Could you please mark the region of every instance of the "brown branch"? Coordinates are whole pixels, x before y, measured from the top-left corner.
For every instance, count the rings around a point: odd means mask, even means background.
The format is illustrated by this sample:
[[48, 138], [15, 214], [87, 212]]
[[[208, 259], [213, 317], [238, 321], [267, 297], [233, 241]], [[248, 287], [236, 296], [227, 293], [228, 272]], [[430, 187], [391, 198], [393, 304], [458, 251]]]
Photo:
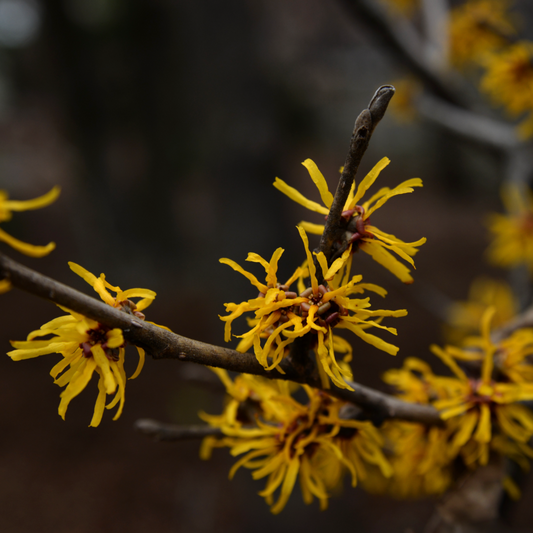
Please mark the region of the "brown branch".
[[[333, 243], [338, 239], [345, 229], [341, 222], [341, 216], [360, 163], [369, 143], [374, 130], [383, 117], [390, 101], [395, 91], [394, 87], [386, 85], [378, 89], [371, 100], [367, 109], [363, 110], [356, 119], [348, 153], [330, 211], [326, 220], [324, 231], [321, 238], [318, 250], [323, 252], [329, 261], [331, 257]], [[317, 274], [321, 276], [321, 269], [317, 267]]]
[[222, 431], [218, 428], [207, 426], [183, 426], [165, 423], [160, 422], [152, 419], [140, 419], [135, 422], [134, 427], [137, 431], [153, 438], [158, 441], [170, 441], [189, 440], [202, 439], [207, 436], [222, 436]]
[[[139, 319], [17, 263], [0, 253], [0, 278], [8, 278], [13, 286], [62, 306], [104, 324], [109, 327], [122, 329], [125, 339], [132, 344], [143, 348], [155, 359], [175, 359], [210, 366], [224, 368], [230, 371], [264, 376], [271, 379], [283, 379], [307, 384], [315, 388], [323, 389], [318, 379], [304, 377], [293, 368], [288, 360], [283, 360], [280, 366], [285, 374], [274, 371], [267, 371], [258, 362], [253, 354], [241, 353], [231, 349], [212, 345], [184, 337]], [[379, 418], [395, 418], [427, 424], [437, 424], [441, 423], [437, 410], [428, 405], [420, 405], [402, 401], [394, 397], [356, 383], [350, 383], [354, 390], [341, 389], [333, 385], [327, 390], [329, 394], [360, 406], [374, 414]]]

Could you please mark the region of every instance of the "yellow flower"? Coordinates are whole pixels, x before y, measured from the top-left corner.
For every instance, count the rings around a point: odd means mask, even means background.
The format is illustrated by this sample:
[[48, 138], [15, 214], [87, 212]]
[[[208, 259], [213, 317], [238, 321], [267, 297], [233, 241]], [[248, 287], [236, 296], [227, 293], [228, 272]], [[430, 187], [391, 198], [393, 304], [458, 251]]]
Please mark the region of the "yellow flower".
[[516, 33], [507, 13], [509, 2], [505, 0], [470, 0], [452, 10], [450, 18], [450, 34], [451, 58], [457, 66], [463, 67], [470, 63], [478, 62], [488, 53], [495, 51], [508, 43], [510, 38]]
[[[70, 401], [86, 387], [95, 372], [99, 375], [98, 388], [99, 392], [90, 426], [97, 427], [100, 423], [105, 407], [109, 409], [119, 405], [114, 421], [120, 416], [124, 405], [126, 377], [124, 369], [125, 345], [122, 330], [110, 328], [75, 312], [61, 308], [70, 314], [52, 320], [29, 334], [26, 341], [10, 341], [15, 349], [7, 354], [15, 361], [37, 357], [52, 353], [60, 353], [64, 358], [53, 367], [50, 373], [58, 386], [67, 388], [61, 393], [61, 400], [58, 411], [63, 420]], [[109, 284], [102, 273], [98, 278], [77, 264], [69, 263], [70, 268], [93, 287], [107, 304], [144, 319], [141, 311], [150, 305], [156, 294], [148, 289], [131, 289], [124, 291]], [[144, 349], [137, 347], [140, 359], [136, 370], [130, 379], [137, 377], [142, 369], [145, 357]], [[107, 393], [116, 395], [107, 406], [105, 405]], [[142, 298], [136, 305], [129, 298]], [[49, 339], [35, 340], [51, 335]], [[117, 293], [114, 298], [109, 291]]]
[[488, 259], [493, 265], [508, 268], [524, 264], [528, 267], [530, 274], [533, 273], [533, 195], [529, 189], [522, 192], [515, 186], [511, 185], [502, 188], [501, 196], [508, 215], [492, 213], [487, 222], [493, 239], [487, 251]]
[[416, 118], [417, 112], [414, 105], [414, 102], [421, 91], [421, 88], [418, 82], [413, 78], [405, 78], [403, 79], [399, 79], [391, 83], [396, 89], [395, 96], [390, 102], [389, 107], [397, 121], [403, 123], [407, 123], [411, 122]]
[[[449, 442], [452, 431], [449, 427], [432, 426], [396, 420], [390, 420], [383, 425], [382, 432], [385, 439], [385, 448], [386, 456], [392, 467], [393, 475], [387, 480], [375, 469], [365, 484], [366, 489], [375, 493], [387, 493], [398, 499], [414, 498], [442, 494], [452, 482], [451, 464], [458, 451], [450, 448]], [[383, 381], [396, 388], [396, 396], [404, 401], [422, 404], [428, 404], [438, 399], [447, 397], [447, 378], [441, 378], [435, 375], [428, 364], [417, 358], [409, 357], [404, 361], [402, 369], [389, 369], [383, 376]]]
[[422, 404], [426, 404], [435, 399], [441, 397], [442, 389], [438, 389], [438, 383], [429, 365], [420, 359], [412, 357], [405, 358], [402, 369], [390, 369], [383, 374], [383, 381], [395, 388], [397, 397], [405, 401]]
[[488, 308], [483, 317], [481, 327], [481, 337], [477, 348], [481, 350], [481, 370], [479, 378], [469, 378], [457, 364], [456, 359], [467, 358], [474, 360], [479, 357], [474, 354], [470, 356], [453, 347], [440, 348], [434, 345], [430, 349], [455, 373], [455, 378], [440, 378], [441, 384], [448, 396], [433, 403], [440, 412], [442, 419], [448, 421], [448, 427], [453, 429], [452, 447], [460, 450], [466, 465], [487, 464], [489, 456], [489, 445], [495, 433], [502, 433], [517, 442], [526, 443], [533, 434], [533, 413], [526, 407], [517, 402], [533, 399], [533, 383], [527, 382], [513, 383], [495, 374], [495, 354], [498, 348], [490, 340], [490, 322], [494, 313], [494, 308]]
[[478, 277], [471, 285], [468, 296], [468, 300], [464, 302], [455, 302], [448, 310], [448, 323], [451, 327], [447, 336], [450, 342], [459, 342], [467, 335], [477, 332], [483, 314], [488, 307], [494, 306], [496, 310], [492, 324], [496, 328], [510, 321], [519, 312], [519, 306], [509, 285], [505, 282], [484, 277]]
[[369, 492], [381, 494], [386, 493], [397, 499], [410, 499], [442, 494], [450, 485], [452, 481], [451, 462], [448, 451], [448, 441], [450, 430], [436, 426], [428, 427], [422, 424], [399, 421], [387, 421], [381, 429], [385, 439], [385, 450], [387, 459], [391, 465], [393, 473], [389, 478], [385, 478], [378, 469], [373, 469], [363, 485]]
[[[346, 223], [346, 229], [354, 246], [351, 250], [361, 249], [405, 283], [412, 283], [413, 279], [408, 268], [391, 254], [391, 251], [414, 267], [414, 262], [412, 258], [417, 252], [417, 247], [426, 242], [425, 237], [413, 243], [405, 243], [393, 235], [384, 232], [370, 224], [370, 216], [393, 196], [412, 192], [414, 187], [422, 187], [422, 181], [418, 178], [409, 179], [391, 190], [387, 187], [382, 188], [363, 204], [358, 204], [380, 173], [391, 161], [387, 158], [382, 158], [355, 189], [355, 183], [353, 184], [342, 215]], [[327, 216], [333, 201], [333, 196], [329, 190], [325, 178], [312, 160], [308, 159], [302, 163], [308, 170], [311, 177], [319, 191], [324, 205], [309, 200], [295, 189], [286, 184], [283, 180], [276, 178], [274, 186], [293, 200], [311, 210]], [[324, 225], [301, 222], [300, 224], [307, 232], [321, 235], [324, 230]]]
[[[253, 470], [252, 477], [256, 479], [267, 478], [266, 487], [259, 493], [271, 507], [271, 512], [277, 515], [285, 506], [299, 477], [304, 502], [310, 504], [315, 496], [320, 502], [321, 509], [325, 509], [332, 489], [338, 486], [345, 472], [351, 473], [352, 486], [356, 486], [358, 478], [366, 476], [365, 465], [376, 465], [383, 470], [383, 475], [391, 475], [391, 470], [381, 450], [383, 440], [376, 428], [369, 422], [343, 419], [340, 413], [344, 403], [320, 391], [303, 386], [309, 400], [306, 405], [296, 401], [290, 394], [289, 385], [243, 375], [236, 378], [233, 384], [225, 373], [221, 374], [231, 398], [220, 418], [202, 414], [202, 418], [210, 424], [221, 428], [225, 438], [206, 437], [202, 446], [201, 457], [208, 458], [213, 447], [229, 447], [233, 456], [245, 455], [236, 462], [230, 471], [230, 480], [241, 466]], [[253, 418], [245, 413], [250, 404], [250, 399], [255, 407]], [[245, 384], [246, 393], [241, 395], [239, 381]], [[241, 413], [241, 420], [234, 416], [230, 412]], [[279, 496], [274, 504], [274, 496], [279, 490]]]
[[253, 345], [257, 359], [267, 370], [276, 369], [286, 353], [287, 346], [296, 339], [310, 333], [316, 336], [316, 350], [318, 368], [324, 387], [328, 386], [327, 375], [338, 387], [349, 388], [343, 378], [352, 378], [349, 370], [338, 363], [334, 354], [336, 347], [342, 352], [348, 351], [346, 344], [333, 335], [333, 327], [349, 329], [363, 340], [388, 353], [396, 355], [398, 348], [367, 332], [366, 328], [375, 327], [397, 334], [395, 329], [383, 326], [378, 322], [382, 317], [391, 316], [398, 317], [407, 315], [406, 310], [370, 310], [369, 298], [356, 299], [349, 296], [370, 290], [384, 296], [387, 292], [377, 285], [360, 283], [362, 276], [354, 276], [350, 279], [341, 280], [342, 270], [349, 256], [349, 249], [329, 267], [323, 253], [319, 253], [317, 257], [323, 276], [324, 284], [319, 285], [306, 233], [302, 228], [297, 227], [305, 247], [311, 287], [304, 290], [299, 295], [289, 290], [289, 286], [302, 272], [298, 268], [285, 285], [278, 284], [276, 275], [278, 261], [284, 249], [278, 248], [269, 262], [255, 254], [249, 254], [248, 260], [261, 263], [266, 271], [266, 284], [259, 282], [256, 277], [242, 269], [238, 264], [226, 258], [219, 260], [247, 277], [260, 292], [257, 298], [239, 304], [231, 303], [224, 304], [229, 315], [220, 318], [225, 322], [225, 341], [231, 340], [231, 322], [246, 312], [255, 312], [255, 318], [251, 321], [252, 329], [240, 336], [242, 340], [236, 349], [244, 353]]
[[[43, 196], [31, 200], [21, 201], [8, 200], [8, 194], [4, 191], [0, 190], [0, 223], [11, 220], [13, 211], [23, 211], [37, 209], [48, 205], [55, 201], [60, 192], [60, 188], [56, 186]], [[0, 240], [6, 243], [13, 248], [22, 253], [34, 257], [41, 257], [50, 253], [55, 247], [55, 243], [51, 242], [45, 246], [36, 246], [25, 243], [16, 239], [8, 234], [0, 228]]]
[[500, 52], [489, 54], [484, 61], [487, 70], [480, 83], [481, 90], [488, 94], [495, 104], [504, 106], [511, 115], [516, 116], [533, 108], [533, 43], [524, 41], [509, 46]]

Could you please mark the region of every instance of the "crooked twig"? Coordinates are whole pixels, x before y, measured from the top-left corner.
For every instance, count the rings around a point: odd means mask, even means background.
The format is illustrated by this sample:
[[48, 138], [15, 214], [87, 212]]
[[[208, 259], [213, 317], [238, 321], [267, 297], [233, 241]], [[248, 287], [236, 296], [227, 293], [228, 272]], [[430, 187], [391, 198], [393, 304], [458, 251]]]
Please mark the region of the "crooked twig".
[[[0, 278], [10, 279], [12, 286], [48, 300], [104, 324], [109, 327], [122, 329], [125, 339], [132, 344], [141, 347], [155, 359], [173, 359], [222, 368], [232, 371], [263, 376], [272, 379], [283, 379], [307, 384], [315, 388], [323, 389], [319, 380], [303, 376], [294, 369], [288, 360], [284, 360], [280, 365], [285, 374], [274, 371], [267, 371], [258, 362], [253, 354], [241, 353], [231, 349], [212, 345], [181, 336], [139, 319], [28, 268], [0, 254]], [[349, 383], [354, 390], [341, 389], [333, 385], [327, 390], [329, 394], [360, 406], [380, 418], [395, 418], [429, 424], [437, 424], [441, 422], [437, 410], [431, 406], [414, 404], [402, 401], [394, 397], [356, 383]]]
[[[371, 100], [367, 109], [363, 110], [356, 119], [348, 153], [345, 161], [344, 168], [339, 181], [330, 211], [326, 220], [324, 231], [321, 238], [318, 250], [323, 252], [329, 261], [331, 257], [333, 243], [337, 240], [344, 229], [341, 223], [341, 216], [360, 163], [369, 143], [374, 130], [383, 117], [390, 101], [395, 91], [394, 87], [386, 85], [378, 89]], [[317, 268], [317, 273], [321, 273], [321, 269]]]

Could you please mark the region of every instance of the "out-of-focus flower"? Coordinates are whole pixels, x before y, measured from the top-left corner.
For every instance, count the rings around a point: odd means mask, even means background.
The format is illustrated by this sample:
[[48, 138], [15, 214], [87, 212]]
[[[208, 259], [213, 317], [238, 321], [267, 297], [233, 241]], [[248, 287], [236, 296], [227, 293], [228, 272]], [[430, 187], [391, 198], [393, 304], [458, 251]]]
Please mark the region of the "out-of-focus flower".
[[[361, 249], [405, 283], [412, 283], [413, 279], [407, 266], [396, 259], [392, 252], [414, 267], [414, 262], [412, 258], [418, 251], [417, 247], [425, 243], [427, 239], [423, 238], [415, 242], [405, 243], [393, 235], [384, 232], [370, 224], [370, 216], [393, 196], [413, 192], [413, 187], [422, 187], [422, 181], [418, 178], [409, 179], [392, 189], [386, 187], [382, 188], [361, 205], [359, 204], [367, 190], [371, 187], [381, 171], [391, 162], [386, 156], [376, 164], [355, 190], [355, 181], [344, 208], [342, 216], [346, 222], [346, 230], [350, 235], [350, 240], [353, 244], [352, 250]], [[324, 205], [309, 200], [295, 189], [286, 184], [283, 180], [276, 178], [274, 186], [290, 198], [308, 209], [327, 216], [333, 201], [333, 196], [329, 190], [325, 178], [312, 160], [308, 159], [302, 163], [308, 170], [311, 177], [319, 191]], [[325, 226], [301, 221], [300, 225], [309, 233], [321, 235]]]
[[488, 219], [489, 230], [492, 235], [492, 241], [487, 251], [488, 261], [494, 265], [506, 268], [512, 268], [524, 263], [528, 268], [531, 275], [533, 271], [533, 195], [529, 189], [521, 191], [513, 184], [502, 188], [501, 196], [505, 208], [508, 214], [502, 214], [492, 213]]
[[519, 305], [509, 285], [501, 280], [496, 280], [485, 277], [478, 277], [471, 285], [468, 296], [468, 300], [464, 302], [455, 302], [448, 310], [448, 320], [447, 337], [450, 343], [459, 343], [466, 336], [477, 332], [483, 314], [488, 307], [492, 306], [496, 309], [491, 326], [496, 328], [510, 321], [519, 312]]
[[[430, 348], [449, 368], [455, 374], [455, 378], [439, 378], [440, 384], [446, 391], [446, 396], [432, 403], [441, 413], [441, 418], [447, 421], [449, 427], [453, 429], [452, 446], [458, 449], [467, 465], [487, 464], [489, 456], [489, 446], [494, 434], [502, 433], [516, 442], [525, 443], [533, 436], [533, 413], [526, 407], [518, 402], [533, 399], [533, 382], [510, 382], [505, 377], [495, 375], [495, 354], [498, 347], [492, 343], [490, 336], [490, 323], [495, 308], [488, 308], [483, 317], [481, 327], [481, 336], [476, 347], [480, 350], [480, 354], [473, 353], [471, 356], [453, 347], [440, 348], [434, 345]], [[480, 359], [481, 367], [480, 378], [469, 378], [456, 362], [462, 358], [472, 360]]]
[[499, 49], [508, 44], [511, 37], [516, 33], [507, 12], [509, 5], [508, 0], [470, 0], [465, 3], [456, 7], [451, 11], [450, 22], [450, 34], [451, 56], [452, 60], [457, 66], [462, 67], [472, 63], [479, 63], [487, 54]]
[[484, 64], [487, 70], [480, 83], [480, 87], [492, 100], [497, 105], [502, 105], [510, 115], [516, 116], [532, 109], [533, 105], [533, 42], [522, 41], [509, 46], [499, 52], [487, 55], [484, 60]]
[[[326, 509], [332, 489], [339, 485], [344, 473], [349, 472], [354, 487], [359, 479], [366, 477], [366, 465], [376, 465], [386, 477], [391, 474], [391, 469], [381, 450], [383, 440], [378, 431], [370, 422], [346, 419], [341, 415], [344, 403], [322, 392], [304, 385], [304, 389], [308, 397], [308, 404], [299, 403], [291, 394], [288, 384], [245, 375], [238, 376], [233, 383], [224, 372], [217, 371], [223, 380], [231, 398], [221, 416], [199, 415], [210, 424], [223, 430], [224, 438], [207, 437], [202, 444], [201, 458], [208, 459], [214, 447], [228, 447], [233, 456], [243, 455], [233, 466], [230, 472], [230, 480], [241, 466], [253, 470], [252, 477], [256, 479], [267, 478], [265, 489], [259, 493], [271, 507], [271, 512], [277, 514], [284, 508], [298, 478], [305, 503], [310, 504], [315, 496], [319, 500], [321, 509]], [[275, 493], [279, 494], [275, 502]]]
[[396, 89], [394, 98], [390, 101], [389, 108], [398, 122], [405, 123], [411, 122], [416, 118], [417, 112], [415, 108], [414, 102], [421, 92], [421, 88], [418, 82], [412, 78], [404, 78], [392, 82], [392, 84]]
[[278, 261], [284, 249], [278, 248], [269, 263], [255, 254], [249, 254], [248, 260], [261, 263], [267, 272], [266, 284], [261, 283], [251, 274], [229, 259], [220, 259], [222, 263], [227, 264], [247, 277], [260, 291], [258, 297], [238, 304], [230, 303], [225, 304], [228, 315], [219, 318], [226, 322], [225, 341], [231, 340], [231, 322], [246, 312], [254, 312], [255, 316], [248, 324], [253, 327], [241, 336], [242, 340], [236, 349], [245, 353], [252, 345], [258, 361], [268, 370], [276, 368], [286, 354], [287, 346], [308, 333], [316, 336], [315, 347], [319, 372], [324, 386], [328, 386], [327, 375], [339, 387], [350, 388], [343, 379], [351, 377], [351, 373], [337, 362], [335, 355], [335, 345], [339, 346], [342, 352], [347, 351], [341, 341], [333, 335], [333, 327], [348, 329], [365, 341], [388, 353], [396, 355], [398, 348], [367, 332], [368, 327], [376, 327], [396, 334], [396, 330], [382, 325], [377, 321], [386, 316], [401, 317], [408, 313], [404, 310], [370, 310], [369, 298], [355, 299], [350, 296], [370, 290], [384, 296], [387, 292], [377, 285], [360, 283], [362, 276], [342, 279], [339, 273], [350, 256], [349, 249], [329, 267], [322, 251], [317, 256], [325, 284], [319, 284], [306, 233], [302, 228], [298, 227], [305, 249], [311, 286], [298, 294], [289, 290], [289, 285], [303, 272], [298, 268], [285, 285], [278, 284], [276, 274]]
[[[6, 192], [0, 189], [0, 223], [11, 220], [13, 211], [23, 211], [37, 209], [47, 206], [56, 200], [60, 192], [60, 188], [56, 186], [43, 196], [31, 200], [21, 201], [9, 200]], [[7, 234], [4, 230], [0, 228], [0, 241], [4, 242], [16, 250], [29, 256], [36, 257], [42, 257], [50, 253], [55, 247], [55, 243], [51, 242], [45, 246], [37, 246], [25, 243]]]
[[[70, 314], [52, 320], [29, 334], [26, 341], [10, 341], [15, 349], [7, 354], [15, 361], [33, 358], [52, 353], [60, 353], [64, 358], [53, 367], [50, 373], [58, 386], [67, 388], [61, 393], [61, 400], [58, 411], [60, 416], [64, 419], [70, 401], [86, 387], [95, 372], [99, 375], [98, 388], [99, 392], [90, 426], [96, 427], [100, 424], [105, 408], [111, 409], [119, 404], [114, 420], [121, 415], [125, 399], [126, 374], [124, 369], [125, 345], [122, 330], [110, 328], [75, 312], [62, 308]], [[98, 278], [76, 263], [69, 263], [72, 270], [90, 284], [101, 297], [105, 303], [144, 320], [144, 315], [141, 311], [150, 305], [156, 295], [153, 291], [146, 289], [131, 289], [124, 291], [109, 284], [102, 273]], [[136, 370], [130, 379], [137, 377], [142, 369], [145, 357], [144, 349], [137, 347], [140, 359]], [[115, 396], [106, 407], [107, 394]], [[128, 298], [142, 298], [135, 304]], [[53, 336], [47, 340], [39, 338]], [[117, 296], [112, 296], [110, 291], [115, 292]]]

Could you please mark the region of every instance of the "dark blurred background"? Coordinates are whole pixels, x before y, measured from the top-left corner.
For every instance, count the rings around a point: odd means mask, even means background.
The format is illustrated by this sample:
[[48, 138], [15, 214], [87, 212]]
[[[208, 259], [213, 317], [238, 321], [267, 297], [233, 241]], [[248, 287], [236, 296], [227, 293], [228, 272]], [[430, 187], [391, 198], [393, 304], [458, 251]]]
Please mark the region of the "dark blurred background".
[[[33, 245], [55, 241], [58, 249], [45, 259], [30, 259], [3, 247], [14, 259], [90, 294], [92, 290], [67, 268], [70, 260], [124, 288], [147, 287], [159, 293], [147, 317], [183, 335], [223, 345], [222, 303], [250, 298], [250, 284], [217, 259], [227, 256], [242, 264], [250, 250], [269, 258], [277, 246], [285, 247], [279, 277], [288, 278], [304, 254], [294, 225], [309, 214], [270, 186], [277, 175], [312, 198], [319, 199], [301, 161], [309, 157], [315, 161], [333, 187], [345, 157], [354, 121], [380, 85], [392, 83], [407, 73], [339, 3], [309, 0], [0, 0], [0, 186], [14, 199], [34, 198], [61, 184], [60, 200], [46, 209], [18, 214], [2, 228]], [[257, 492], [264, 487], [242, 470], [231, 483], [226, 477], [233, 460], [221, 449], [208, 464], [198, 458], [199, 443], [156, 443], [132, 431], [135, 419], [146, 417], [177, 423], [196, 423], [199, 408], [213, 413], [220, 409], [222, 397], [195, 383], [209, 372], [177, 361], [148, 361], [139, 379], [128, 382], [125, 412], [116, 423], [108, 411], [99, 429], [88, 428], [97, 391], [95, 382], [70, 404], [65, 423], [56, 415], [60, 391], [48, 374], [57, 355], [15, 363], [6, 356], [0, 360], [0, 531], [72, 533], [95, 531], [168, 532], [325, 531], [349, 526], [361, 532], [420, 531], [432, 511], [433, 502], [398, 502], [349, 488], [332, 498], [327, 513], [303, 504], [297, 488], [281, 516], [273, 517]], [[374, 299], [374, 307], [408, 309], [409, 317], [388, 322], [399, 329], [397, 359], [354, 339], [354, 379], [386, 390], [379, 375], [410, 354], [429, 359], [427, 345], [441, 341], [441, 317], [449, 300], [464, 299], [474, 275], [492, 272], [481, 260], [487, 244], [484, 214], [501, 208], [497, 193], [503, 164], [496, 154], [456, 139], [430, 125], [398, 123], [389, 112], [378, 127], [363, 162], [358, 180], [384, 155], [393, 160], [379, 179], [380, 187], [418, 176], [424, 180], [424, 189], [392, 200], [372, 219], [375, 224], [407, 241], [428, 237], [416, 260], [415, 285], [406, 287], [366, 257], [357, 256], [356, 267], [366, 281], [383, 285], [390, 292], [385, 302]], [[59, 313], [53, 305], [15, 290], [1, 296], [1, 348], [8, 352], [10, 339], [20, 339]], [[514, 524], [525, 525], [528, 519], [519, 505], [513, 515]], [[128, 375], [134, 371], [137, 356], [133, 348], [128, 355]]]

